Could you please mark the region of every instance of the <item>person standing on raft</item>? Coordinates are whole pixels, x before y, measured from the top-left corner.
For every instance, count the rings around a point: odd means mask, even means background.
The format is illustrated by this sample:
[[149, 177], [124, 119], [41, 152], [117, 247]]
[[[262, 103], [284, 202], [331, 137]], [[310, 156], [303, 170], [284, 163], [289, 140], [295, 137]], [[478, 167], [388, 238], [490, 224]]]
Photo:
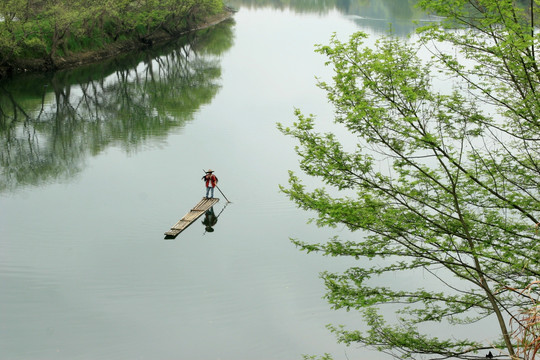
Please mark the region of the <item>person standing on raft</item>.
[[202, 180], [205, 181], [206, 187], [206, 198], [213, 198], [214, 196], [214, 189], [217, 185], [218, 181], [218, 178], [213, 174], [213, 170], [210, 169], [206, 171], [206, 175], [202, 177]]

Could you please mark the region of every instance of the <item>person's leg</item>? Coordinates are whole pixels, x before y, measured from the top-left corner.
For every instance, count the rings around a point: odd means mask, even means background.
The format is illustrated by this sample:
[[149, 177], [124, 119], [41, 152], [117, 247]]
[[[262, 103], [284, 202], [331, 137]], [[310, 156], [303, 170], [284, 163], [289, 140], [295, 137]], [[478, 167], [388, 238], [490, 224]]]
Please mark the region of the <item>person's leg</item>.
[[210, 197], [209, 196], [210, 191], [211, 187], [207, 187], [206, 190], [206, 198]]
[[211, 198], [215, 197], [214, 196], [214, 187], [209, 188], [211, 189]]

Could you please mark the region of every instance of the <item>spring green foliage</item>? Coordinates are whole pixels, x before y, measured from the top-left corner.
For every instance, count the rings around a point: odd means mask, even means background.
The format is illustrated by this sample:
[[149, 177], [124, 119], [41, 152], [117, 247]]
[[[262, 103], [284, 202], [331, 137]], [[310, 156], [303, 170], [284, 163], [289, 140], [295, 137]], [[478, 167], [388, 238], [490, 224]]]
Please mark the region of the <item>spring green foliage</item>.
[[[390, 353], [401, 359], [428, 356], [432, 358], [483, 358], [492, 346], [514, 358], [519, 352], [508, 328], [509, 319], [520, 322], [516, 316], [530, 301], [520, 291], [540, 276], [538, 236], [535, 231], [540, 209], [540, 131], [540, 75], [536, 53], [540, 38], [534, 26], [538, 8], [536, 2], [525, 4], [507, 0], [421, 0], [420, 7], [444, 17], [446, 21], [421, 28], [419, 42], [405, 42], [390, 36], [378, 40], [374, 46], [365, 46], [367, 35], [357, 32], [345, 43], [332, 36], [329, 45], [317, 47], [335, 73], [331, 83], [320, 82], [335, 110], [335, 122], [347, 129], [358, 142], [353, 150], [333, 133], [318, 133], [315, 118], [296, 111], [297, 120], [292, 127], [278, 126], [282, 132], [297, 139], [301, 170], [306, 174], [320, 179], [327, 187], [310, 190], [295, 173], [290, 173], [289, 186], [281, 189], [302, 208], [316, 212], [319, 226], [345, 225], [351, 231], [350, 240], [336, 238], [317, 244], [293, 240], [301, 249], [333, 256], [348, 256], [358, 259], [358, 266], [339, 274], [323, 273], [329, 303], [336, 309], [356, 310], [362, 312], [368, 331], [348, 330], [339, 326], [329, 326], [341, 342], [350, 345], [357, 343]], [[473, 323], [482, 319], [491, 322], [500, 335], [499, 341], [459, 339], [459, 326]], [[423, 288], [386, 286], [381, 275], [396, 272], [408, 273], [412, 277], [433, 275]], [[422, 332], [428, 324], [447, 323], [456, 326], [456, 332], [446, 339], [439, 338], [435, 332]], [[389, 323], [382, 314], [389, 305], [398, 306], [396, 323]], [[431, 51], [431, 61], [421, 60], [418, 53], [421, 49]], [[436, 76], [445, 78], [452, 86], [443, 90]], [[451, 51], [445, 53], [443, 43], [451, 44]]]
[[59, 56], [81, 51], [101, 48], [106, 44], [126, 39], [144, 42], [149, 40], [153, 33], [159, 31], [174, 34], [190, 29], [206, 17], [220, 12], [224, 7], [221, 0], [44, 0], [5, 0], [0, 3], [0, 18], [4, 18], [0, 25], [0, 65], [13, 63], [22, 58], [49, 58], [52, 63]]

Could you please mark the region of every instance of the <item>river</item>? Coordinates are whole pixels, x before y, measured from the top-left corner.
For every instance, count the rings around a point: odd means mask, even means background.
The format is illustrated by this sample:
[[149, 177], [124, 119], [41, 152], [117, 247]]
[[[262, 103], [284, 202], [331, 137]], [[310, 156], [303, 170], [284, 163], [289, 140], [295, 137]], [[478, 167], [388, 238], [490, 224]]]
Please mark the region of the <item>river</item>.
[[[391, 21], [398, 36], [405, 36], [413, 30], [412, 20], [422, 16], [406, 0], [345, 2], [232, 3], [238, 10], [233, 19], [170, 44], [74, 70], [48, 74], [22, 75], [0, 85], [0, 360], [67, 359], [164, 359], [285, 360], [300, 359], [303, 354], [333, 354], [336, 359], [389, 359], [383, 354], [339, 344], [324, 325], [331, 323], [363, 328], [358, 314], [332, 310], [323, 298], [325, 291], [318, 274], [323, 271], [340, 271], [355, 263], [350, 259], [329, 259], [299, 252], [288, 238], [322, 242], [336, 234], [358, 237], [342, 228], [320, 229], [306, 221], [313, 215], [299, 210], [279, 190], [279, 184], [287, 185], [288, 171], [299, 169], [293, 141], [277, 131], [276, 122], [291, 124], [295, 107], [327, 120], [330, 129], [333, 110], [316, 84], [316, 77], [327, 78], [332, 74], [321, 54], [314, 53], [314, 44], [326, 44], [334, 31], [343, 39], [359, 29], [376, 36], [386, 31]], [[204, 196], [203, 169], [212, 168], [219, 179], [220, 200], [214, 209], [218, 221], [209, 232], [200, 219], [171, 241], [162, 235]]]

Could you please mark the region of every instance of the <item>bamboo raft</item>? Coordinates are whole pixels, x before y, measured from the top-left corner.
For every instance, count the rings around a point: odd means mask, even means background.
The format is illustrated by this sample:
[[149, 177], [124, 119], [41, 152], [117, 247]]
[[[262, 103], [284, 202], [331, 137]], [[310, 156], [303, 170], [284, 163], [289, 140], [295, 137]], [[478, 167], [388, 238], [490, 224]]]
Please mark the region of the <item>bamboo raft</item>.
[[167, 238], [173, 238], [175, 237], [184, 230], [220, 200], [217, 198], [203, 198], [196, 206], [174, 225], [171, 228], [171, 229], [164, 233]]

